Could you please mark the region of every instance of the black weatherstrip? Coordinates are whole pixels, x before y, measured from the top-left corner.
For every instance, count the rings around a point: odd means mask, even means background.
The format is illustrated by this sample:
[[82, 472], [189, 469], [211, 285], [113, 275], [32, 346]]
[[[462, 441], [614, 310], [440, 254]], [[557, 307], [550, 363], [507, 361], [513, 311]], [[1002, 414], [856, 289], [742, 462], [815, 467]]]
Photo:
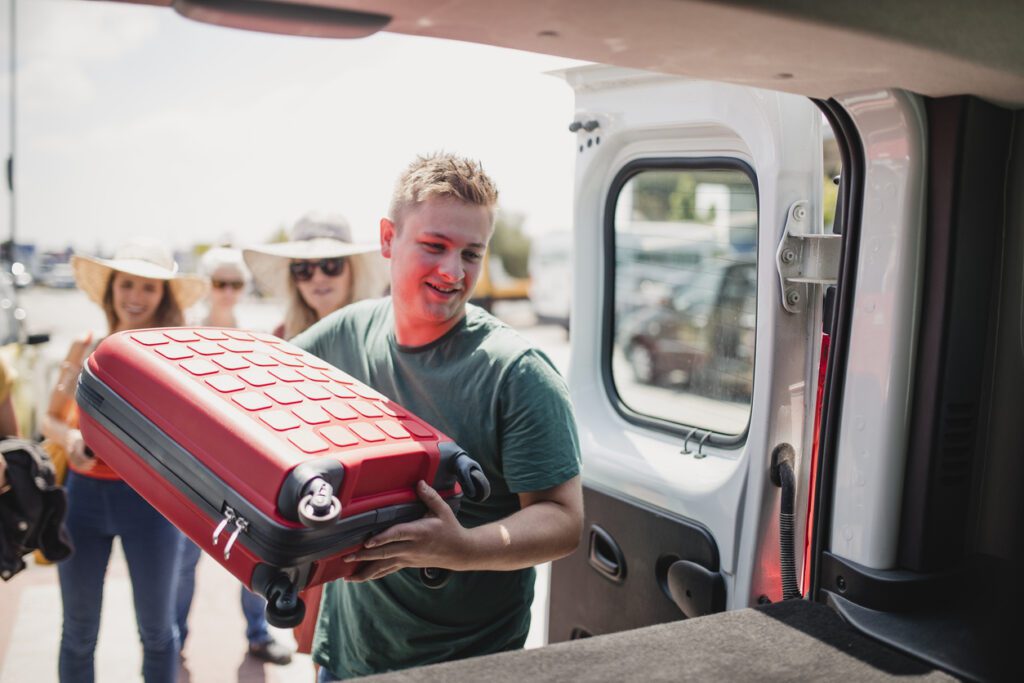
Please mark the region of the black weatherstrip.
[[837, 100], [815, 101], [828, 121], [836, 137], [842, 161], [842, 170], [836, 215], [842, 226], [843, 248], [830, 332], [830, 342], [823, 399], [815, 492], [811, 555], [811, 589], [808, 594], [814, 599], [825, 600], [824, 596], [819, 597], [823, 553], [830, 545], [830, 531], [833, 508], [835, 465], [846, 368], [849, 351], [849, 337], [854, 309], [854, 297], [863, 203], [866, 162], [862, 143], [854, 123]]

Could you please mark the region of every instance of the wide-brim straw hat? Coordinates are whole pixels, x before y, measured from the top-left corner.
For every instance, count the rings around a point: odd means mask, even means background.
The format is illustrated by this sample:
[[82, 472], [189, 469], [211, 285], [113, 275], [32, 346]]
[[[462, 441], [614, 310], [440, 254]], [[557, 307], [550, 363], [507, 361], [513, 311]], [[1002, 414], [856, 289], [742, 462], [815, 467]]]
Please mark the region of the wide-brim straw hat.
[[298, 221], [291, 232], [291, 241], [250, 247], [243, 250], [244, 258], [261, 292], [274, 297], [285, 297], [292, 286], [288, 267], [291, 260], [317, 260], [327, 258], [345, 257], [352, 270], [352, 301], [382, 297], [389, 282], [387, 265], [380, 253], [380, 245], [375, 243], [353, 243], [348, 221], [339, 215], [309, 214]]
[[75, 255], [70, 259], [77, 286], [94, 302], [102, 306], [108, 284], [115, 271], [140, 277], [167, 281], [171, 293], [180, 309], [184, 311], [202, 298], [206, 291], [206, 281], [198, 276], [179, 273], [177, 264], [170, 253], [160, 245], [141, 243], [130, 243], [120, 248], [111, 259]]

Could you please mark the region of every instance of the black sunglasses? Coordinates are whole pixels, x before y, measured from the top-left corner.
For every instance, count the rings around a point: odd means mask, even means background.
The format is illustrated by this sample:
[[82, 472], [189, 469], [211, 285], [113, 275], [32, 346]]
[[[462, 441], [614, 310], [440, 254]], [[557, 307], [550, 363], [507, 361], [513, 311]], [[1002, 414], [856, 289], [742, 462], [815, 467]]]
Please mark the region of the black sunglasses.
[[227, 288], [235, 290], [241, 290], [244, 286], [244, 282], [240, 281], [233, 281], [213, 279], [211, 282], [212, 288], [219, 290]]
[[346, 262], [346, 257], [336, 257], [334, 258], [326, 258], [315, 261], [306, 260], [298, 261], [292, 261], [289, 265], [289, 271], [292, 277], [297, 281], [308, 281], [314, 276], [317, 266], [326, 276], [333, 277], [340, 275], [344, 270]]

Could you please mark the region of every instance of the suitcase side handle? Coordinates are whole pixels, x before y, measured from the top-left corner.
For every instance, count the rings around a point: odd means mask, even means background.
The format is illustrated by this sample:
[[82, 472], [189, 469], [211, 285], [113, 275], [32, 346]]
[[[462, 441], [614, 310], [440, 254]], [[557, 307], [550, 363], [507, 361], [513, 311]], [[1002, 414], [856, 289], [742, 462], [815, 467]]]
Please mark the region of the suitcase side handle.
[[464, 497], [473, 502], [482, 502], [490, 496], [490, 485], [483, 468], [460, 447], [452, 441], [446, 441], [438, 444], [440, 456], [440, 463], [432, 486], [438, 490], [450, 489], [457, 480], [462, 489]]
[[467, 454], [463, 452], [455, 458], [454, 465], [459, 483], [466, 498], [474, 502], [483, 502], [490, 496], [490, 484], [481, 466]]

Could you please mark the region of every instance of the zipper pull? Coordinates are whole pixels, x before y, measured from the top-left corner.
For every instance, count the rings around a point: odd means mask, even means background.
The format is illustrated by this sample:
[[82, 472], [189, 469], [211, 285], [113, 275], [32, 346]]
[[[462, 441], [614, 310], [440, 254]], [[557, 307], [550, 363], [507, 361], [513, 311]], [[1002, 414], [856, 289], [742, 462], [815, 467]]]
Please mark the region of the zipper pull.
[[247, 531], [248, 527], [248, 521], [244, 518], [237, 515], [234, 521], [235, 527], [224, 549], [224, 554], [223, 556], [225, 560], [229, 560], [231, 550], [237, 539], [240, 533]]
[[212, 542], [215, 547], [218, 544], [219, 536], [230, 522], [235, 519], [236, 515], [235, 511], [229, 506], [225, 505], [224, 512], [224, 517], [213, 532], [212, 538]]

